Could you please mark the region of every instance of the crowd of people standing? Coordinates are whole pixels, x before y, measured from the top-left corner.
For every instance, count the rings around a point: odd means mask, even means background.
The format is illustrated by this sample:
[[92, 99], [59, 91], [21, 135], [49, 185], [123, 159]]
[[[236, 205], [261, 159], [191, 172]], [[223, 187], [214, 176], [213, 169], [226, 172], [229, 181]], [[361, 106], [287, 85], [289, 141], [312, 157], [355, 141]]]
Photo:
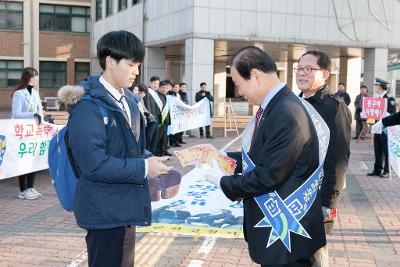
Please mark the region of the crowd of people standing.
[[[130, 90], [136, 94], [136, 99], [139, 104], [142, 113], [146, 120], [146, 149], [155, 155], [162, 156], [170, 156], [172, 155], [168, 148], [171, 147], [181, 147], [181, 145], [187, 143], [183, 140], [184, 132], [181, 132], [173, 134], [168, 134], [167, 129], [171, 122], [169, 108], [167, 104], [166, 96], [169, 95], [178, 99], [184, 103], [189, 105], [187, 89], [187, 84], [183, 82], [179, 83], [174, 83], [167, 79], [162, 81], [157, 75], [150, 78], [150, 86], [148, 87], [143, 84], [133, 84]], [[207, 89], [206, 83], [202, 82], [200, 85], [200, 91], [196, 93], [195, 101], [199, 103], [205, 96], [211, 101], [213, 101], [213, 96]], [[210, 129], [209, 125], [204, 127], [206, 128], [206, 138], [213, 138]], [[200, 138], [204, 138], [204, 132], [202, 127], [200, 127]], [[211, 110], [211, 103], [210, 105], [210, 112]]]

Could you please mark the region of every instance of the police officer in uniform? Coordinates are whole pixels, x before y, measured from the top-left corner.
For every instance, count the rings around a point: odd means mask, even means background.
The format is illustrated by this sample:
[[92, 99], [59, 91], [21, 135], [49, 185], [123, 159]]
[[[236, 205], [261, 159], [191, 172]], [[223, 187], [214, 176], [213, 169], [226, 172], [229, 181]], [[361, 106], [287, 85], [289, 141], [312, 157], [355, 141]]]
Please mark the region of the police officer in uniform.
[[[330, 90], [326, 82], [330, 75], [331, 61], [329, 57], [326, 53], [319, 51], [309, 51], [302, 55], [295, 70], [296, 74], [296, 81], [298, 88], [302, 91], [301, 96], [312, 105], [324, 120], [329, 128], [330, 132], [330, 137], [329, 144], [324, 165], [324, 175], [321, 187], [321, 196], [325, 230], [328, 235], [331, 232], [336, 215], [336, 210], [339, 200], [340, 193], [345, 187], [345, 179], [350, 153], [351, 125], [352, 118], [351, 113], [344, 101], [342, 97], [331, 94]], [[314, 266], [329, 266], [328, 249], [326, 245], [314, 254]]]
[[[382, 178], [386, 178], [390, 175], [388, 174], [389, 170], [388, 156], [387, 135], [383, 131], [381, 134], [374, 134], [374, 148], [375, 160], [373, 172], [367, 173], [368, 176], [378, 176]], [[389, 97], [387, 93], [388, 82], [380, 78], [376, 78], [374, 86], [375, 86], [375, 93], [378, 97], [387, 99], [387, 113], [392, 114], [396, 112], [395, 101], [394, 97]], [[382, 164], [384, 159], [385, 163], [383, 168]]]

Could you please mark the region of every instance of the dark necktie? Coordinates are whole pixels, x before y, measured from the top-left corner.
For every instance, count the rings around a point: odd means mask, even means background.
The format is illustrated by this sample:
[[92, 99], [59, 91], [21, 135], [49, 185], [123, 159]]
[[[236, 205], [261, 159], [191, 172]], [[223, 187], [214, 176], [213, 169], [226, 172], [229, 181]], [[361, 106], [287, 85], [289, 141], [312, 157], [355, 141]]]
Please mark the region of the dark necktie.
[[129, 123], [129, 118], [128, 113], [123, 102], [123, 98], [125, 98], [125, 97], [123, 94], [118, 102], [121, 103], [122, 107], [122, 111], [123, 111], [125, 116]]
[[[137, 117], [133, 116], [130, 121], [130, 125], [133, 132], [137, 141], [139, 140], [140, 132], [140, 127], [141, 126], [137, 127], [136, 122], [136, 118]], [[128, 113], [123, 102], [123, 99], [124, 97], [126, 102], [126, 98], [125, 95], [122, 95], [119, 101], [121, 103], [122, 107], [122, 109], [128, 122], [129, 122], [129, 118]]]
[[257, 109], [256, 118], [255, 131], [259, 126], [260, 120], [262, 116], [263, 112], [264, 111], [262, 107], [260, 106], [258, 110]]
[[252, 141], [251, 143], [253, 144], [257, 130], [259, 126], [261, 117], [262, 117], [263, 111], [264, 111], [262, 107], [260, 106], [258, 110], [257, 111], [256, 116], [256, 120], [253, 133], [252, 137]]

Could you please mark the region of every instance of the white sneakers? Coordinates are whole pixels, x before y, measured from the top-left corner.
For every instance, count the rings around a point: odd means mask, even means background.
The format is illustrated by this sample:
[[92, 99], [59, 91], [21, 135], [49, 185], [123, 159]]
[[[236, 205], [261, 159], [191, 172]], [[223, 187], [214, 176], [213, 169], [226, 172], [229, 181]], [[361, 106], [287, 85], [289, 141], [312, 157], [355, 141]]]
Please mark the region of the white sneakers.
[[33, 188], [29, 188], [18, 194], [18, 198], [23, 199], [33, 200], [41, 197], [42, 195]]

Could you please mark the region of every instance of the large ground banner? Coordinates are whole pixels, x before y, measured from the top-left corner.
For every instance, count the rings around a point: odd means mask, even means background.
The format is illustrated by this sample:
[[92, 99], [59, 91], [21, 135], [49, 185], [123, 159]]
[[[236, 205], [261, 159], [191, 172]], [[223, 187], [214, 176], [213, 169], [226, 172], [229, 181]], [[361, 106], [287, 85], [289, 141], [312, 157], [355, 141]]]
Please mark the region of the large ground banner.
[[388, 147], [389, 161], [391, 166], [397, 175], [398, 176], [400, 177], [400, 126], [394, 126], [392, 127], [388, 127], [387, 129], [388, 141]]
[[211, 125], [210, 106], [210, 102], [206, 97], [199, 102], [192, 106], [187, 105], [177, 98], [169, 95], [167, 95], [167, 103], [169, 106], [170, 116], [171, 120], [171, 124], [168, 128], [168, 134], [173, 134], [201, 127]]
[[233, 238], [242, 237], [243, 209], [242, 203], [232, 202], [226, 198], [221, 189], [205, 180], [201, 174], [199, 169], [195, 168], [184, 176], [182, 178], [178, 194], [174, 197], [169, 199], [162, 199], [156, 202], [152, 202], [152, 226], [139, 228], [138, 231], [143, 232], [147, 232], [151, 231], [173, 233], [198, 236], [215, 236]]
[[35, 120], [23, 119], [10, 119], [8, 120], [0, 120], [0, 179], [3, 179], [41, 170], [48, 168], [48, 146], [51, 139], [63, 126], [60, 126], [44, 122], [40, 125], [36, 124]]

